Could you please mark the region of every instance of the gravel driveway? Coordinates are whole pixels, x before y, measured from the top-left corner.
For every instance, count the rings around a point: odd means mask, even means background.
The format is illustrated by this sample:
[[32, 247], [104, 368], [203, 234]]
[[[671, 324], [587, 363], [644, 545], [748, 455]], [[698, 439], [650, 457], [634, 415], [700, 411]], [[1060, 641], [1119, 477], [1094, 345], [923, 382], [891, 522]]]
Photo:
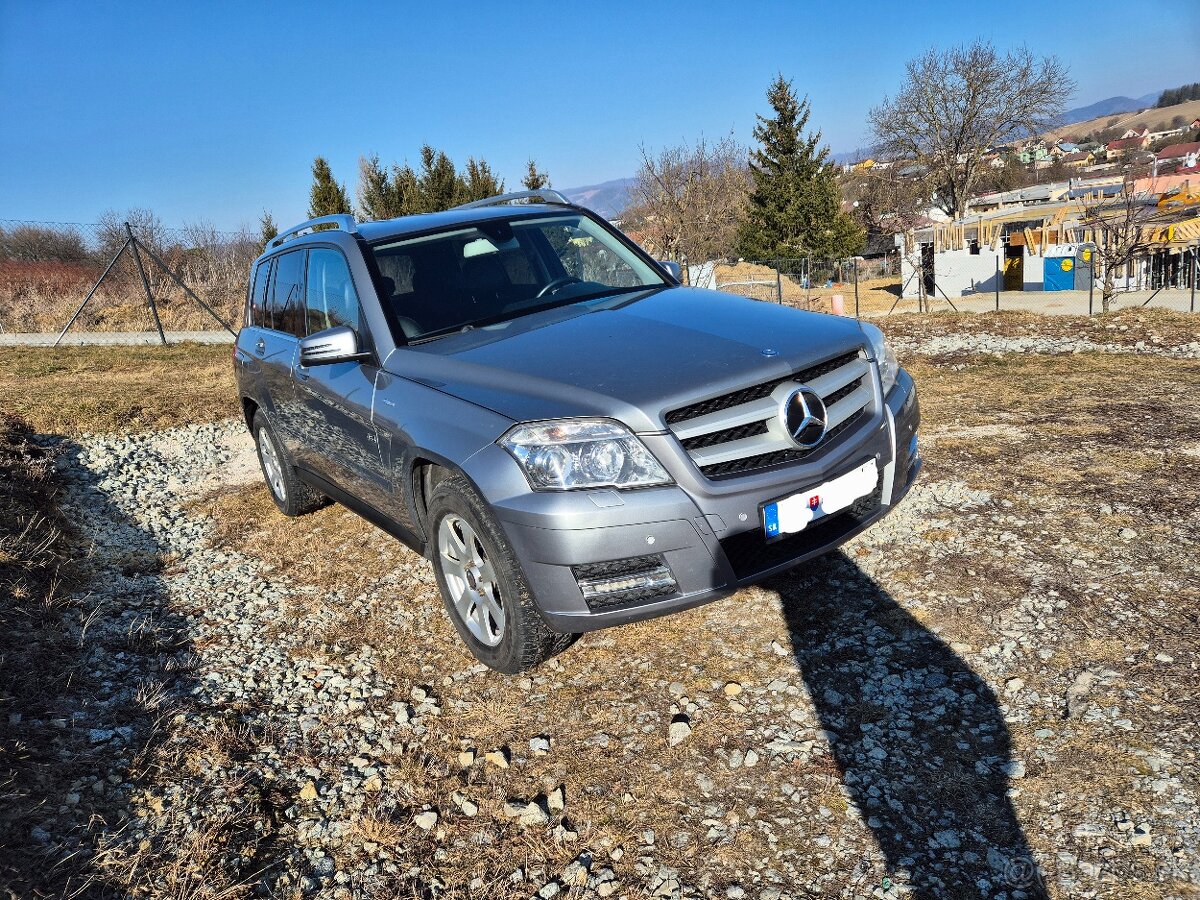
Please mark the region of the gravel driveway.
[[[903, 506], [839, 553], [725, 601], [660, 621], [591, 635], [528, 677], [505, 678], [476, 665], [458, 648], [424, 561], [336, 506], [286, 524], [267, 514], [240, 539], [214, 528], [213, 498], [257, 492], [258, 473], [244, 425], [233, 422], [61, 444], [66, 507], [92, 546], [93, 583], [74, 639], [88, 675], [58, 716], [22, 726], [58, 730], [64, 763], [47, 770], [47, 801], [33, 836], [51, 861], [77, 851], [91, 856], [92, 891], [158, 896], [525, 897], [1191, 897], [1200, 878], [1200, 811], [1195, 764], [1197, 563], [1177, 535], [1194, 527], [1200, 423], [1192, 417], [1142, 432], [1143, 451], [1170, 448], [1182, 469], [1141, 470], [1162, 508], [1155, 521], [1141, 492], [1099, 499], [1071, 488], [1015, 487], [1010, 462], [992, 451], [1026, 439], [1026, 453], [1057, 453], [1059, 443], [997, 425], [937, 415], [926, 430], [928, 470]], [[905, 351], [959, 367], [972, 345], [910, 342]], [[253, 551], [264, 533], [280, 533], [307, 567]], [[1044, 349], [998, 337], [985, 349], [1026, 354]], [[1179, 344], [1157, 356], [1189, 356], [1195, 348]]]

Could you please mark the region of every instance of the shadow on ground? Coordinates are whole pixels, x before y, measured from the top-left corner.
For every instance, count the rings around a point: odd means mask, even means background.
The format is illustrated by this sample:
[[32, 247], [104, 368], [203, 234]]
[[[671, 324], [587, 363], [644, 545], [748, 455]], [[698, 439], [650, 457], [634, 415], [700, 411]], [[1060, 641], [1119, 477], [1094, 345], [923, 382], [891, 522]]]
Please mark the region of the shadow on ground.
[[892, 880], [922, 900], [987, 896], [1046, 898], [1046, 891], [1008, 794], [1013, 763], [1010, 737], [998, 699], [985, 682], [943, 641], [911, 615], [845, 555], [837, 552], [763, 585], [779, 593], [796, 661], [812, 698], [849, 795], [886, 858]]

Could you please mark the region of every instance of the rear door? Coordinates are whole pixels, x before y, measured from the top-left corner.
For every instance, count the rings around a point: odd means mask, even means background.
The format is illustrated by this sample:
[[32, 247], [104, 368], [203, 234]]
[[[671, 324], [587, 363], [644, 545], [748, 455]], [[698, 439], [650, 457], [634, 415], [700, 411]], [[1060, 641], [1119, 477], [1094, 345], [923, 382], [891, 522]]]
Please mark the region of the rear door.
[[264, 407], [270, 412], [272, 406], [264, 377], [262, 358], [265, 351], [265, 336], [271, 325], [268, 301], [270, 283], [274, 260], [267, 259], [260, 262], [254, 271], [249, 291], [245, 325], [240, 331], [237, 339], [240, 388], [243, 394], [252, 398], [259, 407]]
[[[298, 400], [305, 407], [305, 427], [298, 458], [299, 464], [380, 511], [388, 509], [391, 483], [385, 462], [388, 450], [372, 421], [372, 404], [378, 371], [373, 354], [369, 359], [309, 367], [296, 366], [295, 377]], [[332, 247], [315, 247], [308, 252], [306, 285], [306, 330], [309, 335], [337, 326], [349, 326], [359, 335], [360, 347], [371, 348], [371, 341], [347, 261], [340, 250]]]
[[304, 329], [303, 292], [306, 251], [296, 250], [276, 256], [268, 293], [267, 311], [269, 316], [269, 327], [262, 330], [252, 350], [259, 360], [264, 385], [273, 405], [271, 420], [277, 434], [289, 453], [295, 453], [299, 447], [301, 434], [304, 427], [302, 410], [298, 407], [293, 375], [298, 355], [298, 345]]

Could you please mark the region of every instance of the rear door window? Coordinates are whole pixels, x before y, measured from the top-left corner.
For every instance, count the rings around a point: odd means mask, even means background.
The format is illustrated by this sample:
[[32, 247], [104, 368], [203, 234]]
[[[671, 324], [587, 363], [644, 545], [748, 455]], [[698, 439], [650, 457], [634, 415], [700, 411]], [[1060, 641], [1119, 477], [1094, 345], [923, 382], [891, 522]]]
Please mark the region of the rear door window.
[[275, 330], [300, 337], [305, 336], [303, 291], [305, 262], [305, 251], [292, 251], [277, 258], [270, 303], [272, 326]]
[[273, 260], [263, 260], [256, 269], [251, 290], [249, 313], [249, 324], [258, 327], [271, 327], [270, 311], [268, 305], [268, 289], [270, 281], [270, 274]]
[[362, 334], [362, 323], [358, 298], [346, 259], [338, 250], [327, 248], [315, 248], [309, 251], [306, 296], [307, 333], [312, 334], [332, 327], [347, 326]]

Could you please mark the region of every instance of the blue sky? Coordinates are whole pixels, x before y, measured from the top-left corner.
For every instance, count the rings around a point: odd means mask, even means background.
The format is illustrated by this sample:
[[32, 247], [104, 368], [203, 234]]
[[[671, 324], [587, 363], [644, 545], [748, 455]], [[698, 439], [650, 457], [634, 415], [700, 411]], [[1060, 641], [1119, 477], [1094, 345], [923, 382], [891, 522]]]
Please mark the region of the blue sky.
[[812, 99], [812, 120], [836, 152], [865, 143], [865, 112], [898, 84], [906, 60], [926, 49], [984, 37], [1003, 49], [1019, 44], [1064, 58], [1079, 86], [1074, 106], [1119, 94], [1131, 96], [1200, 79], [1200, 4], [1187, 0], [1017, 5], [1018, 15], [975, 1], [888, 3], [524, 3], [69, 3], [0, 0], [0, 218], [92, 222], [104, 208], [151, 207], [168, 226], [204, 219], [223, 229], [253, 222], [265, 207], [283, 224], [304, 218], [312, 157], [322, 153], [353, 193], [359, 155], [376, 151], [384, 161], [417, 160], [422, 141], [445, 149], [460, 166], [471, 153], [487, 159], [514, 188], [531, 154], [560, 187], [573, 187], [633, 174], [640, 144], [655, 147], [730, 132], [747, 143], [769, 81], [780, 70]]

